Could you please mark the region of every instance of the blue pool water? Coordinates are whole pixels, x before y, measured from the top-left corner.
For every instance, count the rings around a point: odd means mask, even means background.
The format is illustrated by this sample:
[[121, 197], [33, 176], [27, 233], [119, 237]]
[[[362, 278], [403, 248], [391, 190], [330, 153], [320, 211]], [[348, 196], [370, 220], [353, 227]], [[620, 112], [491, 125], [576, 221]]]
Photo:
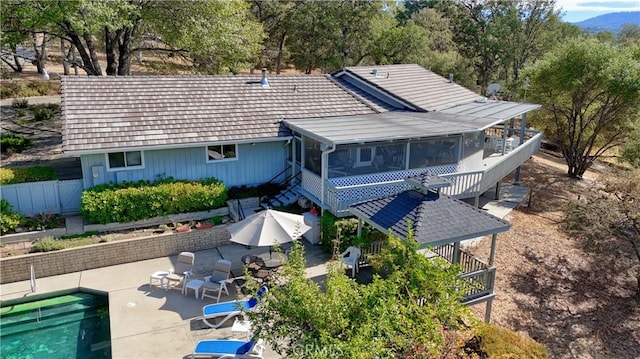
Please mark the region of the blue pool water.
[[107, 297], [83, 292], [70, 293], [28, 302], [1, 303], [0, 312], [0, 359], [36, 359], [43, 358], [52, 359], [111, 358], [111, 353]]

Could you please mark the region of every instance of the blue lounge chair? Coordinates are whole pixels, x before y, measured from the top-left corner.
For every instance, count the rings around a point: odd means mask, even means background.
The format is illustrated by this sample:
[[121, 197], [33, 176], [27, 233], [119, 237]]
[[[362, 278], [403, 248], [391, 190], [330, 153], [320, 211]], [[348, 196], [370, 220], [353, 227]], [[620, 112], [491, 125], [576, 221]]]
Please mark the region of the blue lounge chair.
[[[262, 286], [255, 296], [245, 300], [230, 301], [207, 305], [203, 307], [203, 322], [210, 327], [215, 329], [219, 327], [231, 318], [239, 315], [243, 315], [247, 311], [253, 310], [257, 305], [260, 300], [268, 290], [265, 286]], [[215, 319], [221, 319], [217, 324], [212, 321]]]
[[236, 340], [203, 340], [198, 342], [191, 357], [191, 358], [202, 357], [212, 357], [220, 359], [243, 358], [263, 358], [264, 346], [261, 339], [257, 340], [253, 339], [248, 342]]

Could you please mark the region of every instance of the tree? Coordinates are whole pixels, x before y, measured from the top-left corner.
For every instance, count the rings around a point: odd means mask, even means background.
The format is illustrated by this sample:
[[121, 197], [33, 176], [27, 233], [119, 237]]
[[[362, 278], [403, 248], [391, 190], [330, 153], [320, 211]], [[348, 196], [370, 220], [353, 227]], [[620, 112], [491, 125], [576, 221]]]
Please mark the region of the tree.
[[580, 178], [593, 162], [609, 150], [626, 142], [632, 130], [633, 123], [637, 120], [640, 107], [640, 63], [632, 58], [630, 51], [621, 50], [593, 39], [574, 39], [548, 54], [543, 59], [527, 70], [532, 83], [530, 90], [532, 99], [543, 106], [543, 124], [550, 130], [550, 134], [560, 147], [568, 167], [568, 177]]
[[375, 265], [387, 275], [383, 278], [376, 275], [370, 284], [358, 284], [346, 276], [342, 270], [334, 266], [330, 267], [327, 277], [322, 286], [305, 277], [305, 266], [301, 243], [294, 242], [285, 271], [282, 285], [271, 288], [265, 301], [258, 311], [248, 313], [253, 322], [256, 335], [266, 340], [277, 352], [291, 358], [357, 358], [392, 357], [397, 358], [439, 356], [457, 344], [450, 338], [459, 334], [456, 330], [466, 328], [463, 322], [473, 322], [468, 308], [462, 305], [459, 300], [463, 294], [463, 285], [458, 279], [458, 269], [443, 260], [430, 260], [416, 252], [417, 244], [413, 239], [404, 240], [390, 236], [387, 248], [379, 256]]
[[207, 73], [219, 73], [230, 70], [235, 73], [239, 68], [248, 66], [261, 50], [264, 34], [262, 25], [255, 20], [250, 12], [248, 3], [239, 0], [195, 1], [188, 2], [175, 0], [154, 2], [143, 12], [143, 21], [146, 21], [148, 28], [172, 49], [185, 50], [198, 68]]
[[602, 189], [592, 189], [586, 192], [583, 198], [570, 202], [568, 206], [567, 217], [563, 227], [568, 233], [583, 240], [586, 247], [597, 252], [612, 253], [617, 256], [620, 251], [630, 251], [633, 257], [637, 260], [635, 273], [637, 282], [636, 295], [640, 299], [640, 180], [640, 169], [618, 171], [604, 179], [604, 185]]

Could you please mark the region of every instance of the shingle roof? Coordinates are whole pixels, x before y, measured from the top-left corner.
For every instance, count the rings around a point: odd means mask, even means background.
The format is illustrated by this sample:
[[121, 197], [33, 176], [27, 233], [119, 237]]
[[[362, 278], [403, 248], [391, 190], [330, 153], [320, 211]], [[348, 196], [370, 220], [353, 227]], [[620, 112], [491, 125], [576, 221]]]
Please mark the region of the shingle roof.
[[[455, 83], [450, 83], [449, 80], [415, 64], [406, 64], [402, 65], [391, 65], [346, 67], [342, 70], [399, 99], [425, 111], [436, 111], [450, 107], [456, 104], [470, 102], [482, 96], [466, 88]], [[342, 74], [340, 71], [333, 75], [338, 77]], [[373, 70], [377, 70], [377, 75], [372, 74]]]
[[346, 81], [341, 77], [334, 77], [335, 81], [357, 96], [362, 98], [373, 106], [378, 112], [382, 112], [391, 111], [397, 110], [397, 108], [385, 102], [370, 94], [350, 83]]
[[295, 118], [356, 115], [375, 113], [374, 107], [363, 99], [355, 96], [339, 85], [329, 75], [303, 76], [268, 76], [270, 87], [265, 89], [259, 84], [260, 76], [192, 76], [62, 77], [62, 106], [64, 125], [63, 147], [66, 153], [90, 153], [119, 148], [156, 147], [175, 147], [216, 142], [262, 139], [290, 135], [278, 120], [285, 118]]
[[406, 139], [476, 132], [494, 124], [496, 120], [473, 116], [459, 115], [453, 115], [440, 112], [424, 112], [393, 111], [374, 114], [350, 116], [339, 116], [320, 118], [286, 119], [285, 123], [293, 130], [320, 140], [326, 143], [343, 144], [400, 139]]
[[473, 101], [455, 105], [442, 110], [440, 112], [457, 115], [474, 116], [501, 121], [507, 120], [541, 107], [541, 105], [528, 103], [513, 102], [492, 100], [485, 99], [487, 100]]
[[411, 222], [414, 233], [414, 238], [423, 246], [431, 245], [435, 246], [507, 231], [511, 227], [509, 223], [461, 201], [433, 193], [425, 195], [417, 191], [410, 190], [388, 197], [362, 202], [351, 206], [350, 211], [367, 222], [386, 232], [391, 229], [394, 234], [406, 238], [409, 222]]

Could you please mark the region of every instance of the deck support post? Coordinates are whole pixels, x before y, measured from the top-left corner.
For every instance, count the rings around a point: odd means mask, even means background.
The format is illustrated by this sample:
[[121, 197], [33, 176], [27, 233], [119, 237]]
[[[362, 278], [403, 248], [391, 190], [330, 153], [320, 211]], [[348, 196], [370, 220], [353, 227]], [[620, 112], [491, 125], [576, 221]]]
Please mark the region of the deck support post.
[[492, 236], [491, 247], [489, 259], [489, 267], [493, 267], [495, 259], [496, 246], [497, 242], [497, 235], [495, 232]]
[[499, 200], [500, 198], [500, 188], [501, 184], [499, 180], [496, 184], [495, 190], [495, 194], [494, 198], [495, 200]]
[[[520, 135], [520, 144], [523, 144], [525, 139], [525, 134], [527, 118], [526, 113], [522, 114], [521, 122]], [[516, 168], [515, 176], [515, 180], [514, 184], [516, 185], [520, 185], [521, 169], [521, 165]]]
[[358, 218], [357, 235], [357, 236], [359, 239], [362, 235], [362, 223], [363, 223], [361, 218]]
[[460, 262], [460, 242], [455, 242], [454, 245], [453, 251], [453, 255], [452, 262], [456, 264], [459, 264]]
[[486, 324], [490, 322], [491, 313], [492, 309], [492, 305], [493, 299], [489, 299], [486, 303], [485, 316], [484, 320]]
[[478, 196], [475, 196], [474, 201], [474, 206], [477, 208], [479, 208], [479, 203], [480, 195], [476, 195]]

